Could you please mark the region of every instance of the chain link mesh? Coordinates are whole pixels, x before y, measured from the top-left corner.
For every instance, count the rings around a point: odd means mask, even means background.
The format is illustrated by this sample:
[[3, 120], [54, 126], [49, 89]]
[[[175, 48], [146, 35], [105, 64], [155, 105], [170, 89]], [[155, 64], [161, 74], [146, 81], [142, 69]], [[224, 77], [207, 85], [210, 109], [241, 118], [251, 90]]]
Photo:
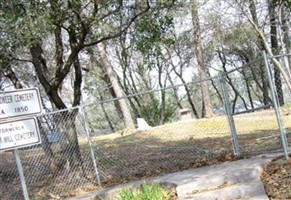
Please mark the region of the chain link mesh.
[[[96, 175], [94, 171], [93, 162], [91, 158], [89, 145], [84, 128], [84, 120], [81, 118], [77, 108], [74, 109], [42, 115], [37, 118], [42, 140], [42, 144], [19, 149], [19, 152], [23, 168], [26, 182], [30, 198], [35, 199], [50, 199], [65, 198], [74, 194], [75, 190], [84, 187], [96, 187]], [[1, 199], [23, 199], [20, 189], [20, 183], [13, 153], [11, 152], [2, 152], [0, 156], [1, 164], [0, 162], [1, 181], [5, 181], [5, 184], [1, 184]], [[4, 186], [10, 189], [5, 191]]]
[[[37, 117], [42, 140], [42, 144], [24, 148], [19, 150], [29, 194], [32, 199], [61, 199], [100, 187], [98, 183], [99, 179], [104, 187], [129, 181], [176, 171], [183, 169], [208, 165], [233, 159], [233, 140], [225, 110], [225, 101], [221, 87], [221, 79], [218, 77], [204, 81], [209, 85], [209, 94], [212, 104], [212, 117], [204, 118], [207, 114], [201, 89], [201, 82], [199, 81], [145, 93], [133, 95], [125, 99], [130, 109], [131, 116], [124, 116], [123, 112], [118, 99], [107, 100], [84, 106], [67, 110], [49, 113]], [[225, 82], [226, 91], [230, 98], [230, 106], [232, 110], [239, 146], [243, 156], [257, 155], [282, 150], [281, 142], [277, 123], [268, 85], [266, 91], [268, 95], [262, 91], [263, 87], [263, 80], [255, 76], [254, 70], [260, 70], [259, 66], [250, 66], [221, 76]], [[12, 151], [0, 152], [0, 184], [1, 194], [0, 199], [22, 199], [22, 195], [18, 173]], [[291, 145], [290, 93], [283, 89], [285, 105], [280, 109], [289, 144]], [[127, 128], [129, 122], [123, 119], [133, 118], [136, 125], [135, 130]], [[251, 109], [263, 107], [252, 112], [245, 112]], [[140, 121], [136, 121], [137, 117]]]
[[[146, 94], [139, 95], [131, 99], [141, 116], [135, 116], [144, 119], [150, 127], [145, 128], [139, 127], [134, 131], [126, 129], [124, 124], [120, 124], [121, 118], [119, 119], [118, 109], [116, 105], [118, 101], [104, 103], [85, 107], [85, 111], [91, 131], [91, 136], [96, 154], [96, 162], [101, 174], [102, 183], [106, 185], [111, 185], [128, 181], [175, 171], [192, 167], [196, 167], [219, 162], [224, 160], [231, 159], [232, 153], [231, 139], [227, 122], [227, 118], [223, 114], [223, 106], [220, 98], [216, 93], [219, 83], [218, 78], [214, 80], [207, 80], [210, 87], [210, 95], [214, 104], [214, 111], [215, 117], [200, 119], [198, 120], [192, 110], [193, 105], [197, 113], [199, 119], [203, 116], [202, 111], [203, 108], [200, 82], [181, 86], [179, 95], [174, 94], [173, 88], [171, 88]], [[163, 98], [167, 100], [165, 107], [161, 107]], [[192, 91], [188, 97], [186, 93], [187, 90]], [[179, 102], [181, 107], [177, 106], [174, 102]], [[115, 122], [112, 127], [109, 122]]]

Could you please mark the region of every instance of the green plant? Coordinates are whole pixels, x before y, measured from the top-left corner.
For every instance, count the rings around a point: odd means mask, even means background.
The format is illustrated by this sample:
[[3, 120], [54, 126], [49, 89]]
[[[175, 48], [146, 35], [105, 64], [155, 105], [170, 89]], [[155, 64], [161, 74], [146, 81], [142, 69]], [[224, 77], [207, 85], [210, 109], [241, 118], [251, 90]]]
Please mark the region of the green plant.
[[148, 184], [144, 184], [139, 188], [134, 188], [122, 190], [119, 194], [117, 198], [117, 200], [166, 200], [170, 199], [170, 192], [166, 191], [160, 184], [154, 184], [150, 185]]
[[[160, 102], [157, 98], [148, 99], [144, 99], [145, 102], [144, 102], [143, 106], [139, 108], [139, 112], [142, 118], [144, 118], [150, 126], [155, 126], [166, 123], [167, 122], [171, 120], [176, 113], [176, 108], [174, 104], [174, 99], [171, 98], [170, 95], [166, 95], [165, 105], [163, 105]], [[164, 106], [164, 110], [163, 111], [163, 106]]]
[[284, 109], [291, 109], [291, 103], [286, 103], [281, 107]]

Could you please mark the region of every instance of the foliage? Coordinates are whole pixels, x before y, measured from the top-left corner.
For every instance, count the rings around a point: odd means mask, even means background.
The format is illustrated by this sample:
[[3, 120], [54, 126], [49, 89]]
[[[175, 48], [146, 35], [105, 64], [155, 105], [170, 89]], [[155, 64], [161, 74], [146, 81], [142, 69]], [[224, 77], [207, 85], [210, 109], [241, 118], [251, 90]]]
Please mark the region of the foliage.
[[161, 53], [161, 45], [169, 46], [174, 44], [174, 39], [172, 35], [173, 29], [173, 16], [167, 12], [165, 8], [158, 6], [155, 10], [142, 18], [137, 22], [136, 29], [137, 30], [136, 35], [136, 49], [140, 51], [143, 55], [153, 55]]
[[286, 103], [281, 107], [284, 109], [289, 110], [287, 109], [291, 110], [291, 104], [290, 103]]
[[291, 6], [291, 0], [274, 0], [274, 3], [277, 4], [285, 4], [290, 10]]
[[[166, 99], [165, 106], [165, 111], [162, 116], [162, 106], [158, 99], [152, 99], [144, 98], [143, 106], [139, 108], [139, 110], [141, 117], [145, 119], [150, 126], [154, 126], [158, 125], [162, 123], [169, 122], [176, 113], [176, 107], [173, 99], [170, 98]], [[163, 121], [162, 119], [163, 116]]]
[[[90, 126], [94, 132], [98, 134], [103, 133], [107, 133], [111, 131], [112, 131], [109, 126], [108, 121], [109, 120], [110, 120], [112, 124], [114, 129], [117, 130], [121, 129], [124, 127], [117, 110], [116, 111], [116, 106], [112, 103], [104, 103], [103, 105], [100, 104], [92, 106], [92, 109], [85, 110], [88, 116], [88, 121], [90, 122]], [[109, 119], [106, 118], [105, 113], [106, 111], [107, 116]], [[101, 108], [104, 107], [105, 111]]]
[[127, 189], [123, 190], [120, 192], [118, 197], [117, 200], [165, 200], [170, 199], [170, 195], [169, 192], [165, 191], [160, 184], [154, 184], [152, 185], [144, 184], [138, 189], [135, 188], [131, 189]]
[[6, 45], [17, 46], [28, 46], [46, 36], [48, 32], [52, 30], [52, 22], [50, 19], [50, 14], [48, 10], [45, 2], [41, 1], [30, 2], [22, 0], [23, 1], [12, 1], [3, 0], [1, 3], [2, 12], [1, 13], [1, 29], [2, 35], [6, 40]]
[[[158, 83], [160, 88], [165, 87], [166, 83], [162, 74], [165, 72], [167, 67], [162, 57], [164, 47], [171, 47], [175, 43], [174, 32], [174, 18], [169, 10], [173, 5], [171, 1], [162, 1], [156, 4], [155, 9], [151, 9], [151, 11], [138, 20], [137, 20], [135, 28], [135, 37], [134, 35], [135, 42], [134, 46], [136, 50], [141, 53], [143, 59], [143, 63], [139, 62], [137, 65], [136, 71], [143, 79], [147, 72], [151, 75], [156, 72], [158, 75]], [[174, 107], [171, 102], [165, 102], [162, 96], [160, 101], [153, 97], [149, 99], [142, 97], [143, 105], [137, 109], [139, 109], [139, 114], [151, 125], [157, 125], [170, 120], [173, 115], [175, 111]], [[152, 89], [153, 85], [152, 86], [153, 81], [150, 80], [142, 83], [146, 85], [146, 89]]]

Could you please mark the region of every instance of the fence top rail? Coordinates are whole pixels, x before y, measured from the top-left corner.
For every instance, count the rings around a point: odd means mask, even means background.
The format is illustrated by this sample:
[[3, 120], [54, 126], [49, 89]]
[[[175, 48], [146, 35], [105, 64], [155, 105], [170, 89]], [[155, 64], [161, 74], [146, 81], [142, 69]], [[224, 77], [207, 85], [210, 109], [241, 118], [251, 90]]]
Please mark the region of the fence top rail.
[[[264, 59], [264, 57], [263, 56], [259, 56], [259, 57], [241, 66], [222, 73], [223, 76], [231, 73], [235, 71], [237, 71], [241, 69], [249, 66], [259, 61]], [[282, 54], [278, 55], [270, 56], [268, 54], [268, 57], [272, 59], [273, 58], [279, 58], [289, 56], [291, 56], [291, 54]]]
[[257, 58], [256, 59], [249, 62], [239, 67], [233, 69], [226, 72], [223, 72], [222, 75], [226, 75], [231, 73], [235, 71], [237, 71], [243, 68], [245, 68], [261, 60], [263, 60], [263, 57], [261, 56]]
[[256, 108], [250, 109], [243, 111], [238, 112], [234, 112], [232, 115], [237, 115], [253, 112], [259, 110], [272, 108], [271, 107], [273, 106], [273, 104], [269, 104], [267, 105], [261, 106]]
[[79, 109], [83, 107], [89, 106], [102, 104], [116, 101], [121, 99], [125, 99], [143, 95], [155, 92], [157, 92], [169, 89], [181, 87], [185, 85], [189, 85], [205, 81], [214, 80], [219, 78], [219, 76], [214, 76], [205, 79], [201, 79], [185, 83], [178, 84], [173, 86], [163, 87], [165, 88], [159, 88], [151, 90], [133, 94], [126, 95], [121, 97], [117, 97], [100, 101], [96, 101], [92, 103], [89, 103], [76, 106], [65, 109], [53, 111], [48, 113], [39, 114], [38, 117], [47, 115], [52, 114], [60, 113], [62, 112], [69, 111], [75, 109]]

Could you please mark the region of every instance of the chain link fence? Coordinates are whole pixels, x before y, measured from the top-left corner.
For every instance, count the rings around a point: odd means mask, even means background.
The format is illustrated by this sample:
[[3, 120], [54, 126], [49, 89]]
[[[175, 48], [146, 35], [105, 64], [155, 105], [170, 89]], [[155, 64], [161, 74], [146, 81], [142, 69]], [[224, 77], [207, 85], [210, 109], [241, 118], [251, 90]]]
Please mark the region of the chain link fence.
[[283, 79], [280, 75], [276, 75], [276, 67], [273, 66], [271, 61], [264, 53], [264, 57], [256, 60], [237, 69], [224, 73], [225, 87], [229, 99], [225, 100], [226, 104], [231, 108], [231, 112], [227, 114], [230, 115], [234, 122], [235, 133], [238, 145], [239, 153], [244, 156], [258, 155], [270, 152], [275, 152], [283, 149], [287, 158], [288, 154], [288, 142], [284, 142], [284, 136], [290, 141], [290, 136], [289, 131], [291, 126], [289, 105], [290, 107], [290, 91], [287, 89]]
[[[266, 70], [264, 62], [260, 60], [229, 72], [224, 71], [218, 76], [210, 79], [183, 84], [132, 95], [125, 98], [119, 98], [107, 100], [99, 99], [97, 102], [70, 109], [44, 114], [37, 117], [39, 127], [42, 140], [42, 144], [20, 149], [19, 151], [24, 171], [28, 191], [31, 199], [64, 199], [69, 196], [96, 189], [147, 177], [154, 176], [189, 168], [209, 165], [229, 160], [235, 159], [234, 155], [247, 156], [258, 155], [269, 152], [282, 151], [282, 147], [271, 88], [269, 80], [264, 76], [256, 77], [260, 70]], [[0, 199], [22, 199], [18, 174], [12, 151], [0, 152]], [[283, 88], [282, 95], [285, 101], [280, 114], [287, 136], [287, 140], [290, 146], [291, 121], [290, 116], [290, 93]], [[205, 107], [205, 92], [202, 92], [202, 82], [209, 86], [209, 95], [212, 105], [211, 113], [207, 113]], [[123, 108], [120, 103], [120, 99], [125, 100], [132, 116], [125, 116]], [[127, 129], [129, 121], [123, 119], [134, 118], [135, 129]], [[212, 117], [204, 117], [210, 114]]]
[[255, 70], [259, 67], [265, 67], [263, 63], [257, 63], [246, 69], [242, 68], [241, 72], [237, 71], [225, 74], [226, 88], [230, 98], [231, 110], [235, 127], [241, 155], [257, 155], [265, 153], [272, 152], [281, 148], [280, 137], [275, 113], [272, 101], [270, 97], [270, 90], [267, 85], [267, 99], [264, 99], [263, 93], [260, 88], [264, 87], [261, 79], [257, 77], [253, 77], [251, 74], [246, 78], [244, 74], [247, 73], [254, 73], [249, 71], [255, 69]]
[[[208, 80], [207, 81], [211, 88], [211, 96], [216, 104], [217, 117], [213, 118], [203, 119], [195, 119], [202, 117], [202, 105], [199, 81], [185, 85], [176, 86], [130, 97], [132, 104], [140, 115], [134, 117], [143, 122], [137, 124], [136, 130], [129, 130], [124, 128], [124, 124], [120, 124], [122, 118], [118, 112], [117, 100], [91, 105], [84, 108], [90, 128], [90, 132], [93, 143], [93, 147], [96, 152], [97, 161], [97, 165], [100, 171], [102, 183], [108, 185], [125, 182], [129, 180], [133, 180], [175, 171], [192, 167], [196, 167], [218, 162], [228, 156], [232, 155], [231, 141], [226, 117], [222, 115], [222, 103], [217, 96], [211, 82], [214, 81], [216, 86], [218, 80]], [[175, 89], [182, 90], [179, 95], [175, 94]], [[191, 92], [189, 96], [185, 92], [189, 90]], [[191, 111], [194, 106], [196, 114]], [[179, 106], [174, 102], [179, 102]], [[161, 103], [164, 99], [165, 104]], [[99, 120], [95, 120], [97, 116]]]
[[[68, 196], [74, 195], [81, 188], [96, 188], [96, 174], [94, 170], [94, 164], [91, 156], [89, 144], [84, 125], [85, 123], [84, 119], [80, 113], [79, 108], [45, 114], [37, 117], [38, 124], [42, 141], [42, 144], [32, 146], [20, 149], [19, 151], [29, 195], [31, 199], [63, 199]], [[0, 199], [23, 199], [17, 170], [12, 150], [8, 152], [1, 152], [0, 156], [1, 194]]]

